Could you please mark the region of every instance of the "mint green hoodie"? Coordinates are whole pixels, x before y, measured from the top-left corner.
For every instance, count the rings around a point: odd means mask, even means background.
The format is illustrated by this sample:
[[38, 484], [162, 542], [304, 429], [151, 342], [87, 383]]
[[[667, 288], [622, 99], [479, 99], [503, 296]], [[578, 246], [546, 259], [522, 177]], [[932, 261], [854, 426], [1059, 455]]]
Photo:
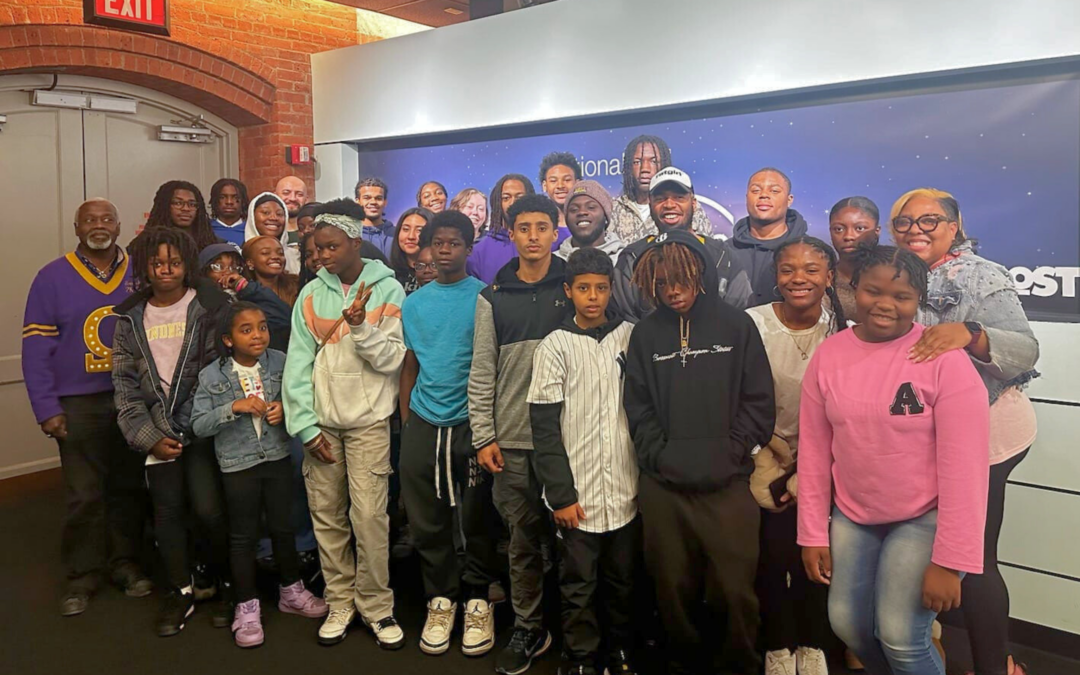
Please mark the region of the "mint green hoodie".
[[[323, 269], [301, 291], [293, 308], [292, 331], [284, 374], [283, 400], [288, 432], [307, 443], [319, 434], [321, 428], [352, 429], [370, 426], [390, 417], [397, 404], [400, 371], [406, 351], [401, 320], [401, 308], [405, 295], [391, 268], [379, 261], [365, 259], [362, 273], [346, 294], [338, 277]], [[319, 347], [347, 307], [353, 302], [361, 281], [374, 290], [367, 304], [366, 322], [358, 326], [341, 323], [323, 347]]]

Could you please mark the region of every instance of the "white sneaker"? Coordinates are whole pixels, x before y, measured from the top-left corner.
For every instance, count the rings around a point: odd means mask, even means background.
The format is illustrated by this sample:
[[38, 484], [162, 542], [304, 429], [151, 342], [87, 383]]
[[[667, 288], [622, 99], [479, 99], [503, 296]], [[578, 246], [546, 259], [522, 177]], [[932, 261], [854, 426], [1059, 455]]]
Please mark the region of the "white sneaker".
[[379, 647], [388, 650], [397, 650], [404, 646], [405, 638], [403, 630], [392, 615], [373, 622], [368, 622], [365, 618], [364, 623], [372, 632]]
[[796, 655], [786, 648], [767, 652], [765, 659], [765, 675], [796, 675]]
[[462, 639], [462, 653], [468, 656], [477, 656], [485, 654], [494, 647], [494, 613], [490, 603], [480, 599], [475, 599], [467, 602], [463, 616], [464, 628]]
[[318, 643], [324, 645], [331, 645], [339, 643], [345, 639], [348, 627], [356, 617], [356, 608], [351, 605], [347, 607], [334, 609], [332, 608], [320, 628], [318, 634]]
[[427, 617], [423, 629], [420, 642], [421, 651], [430, 655], [437, 655], [445, 653], [449, 647], [456, 614], [457, 604], [444, 597], [435, 597], [430, 600], [427, 606]]
[[804, 647], [798, 647], [796, 653], [797, 671], [798, 675], [828, 675], [827, 660], [823, 650], [814, 648]]

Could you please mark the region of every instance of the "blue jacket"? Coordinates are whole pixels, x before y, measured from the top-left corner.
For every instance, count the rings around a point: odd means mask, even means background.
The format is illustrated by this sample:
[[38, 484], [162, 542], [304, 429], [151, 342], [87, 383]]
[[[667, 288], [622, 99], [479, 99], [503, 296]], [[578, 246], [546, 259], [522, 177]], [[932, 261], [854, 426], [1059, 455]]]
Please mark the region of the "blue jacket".
[[388, 259], [390, 257], [395, 228], [395, 225], [388, 220], [384, 220], [382, 226], [378, 227], [365, 223], [362, 230], [362, 239], [372, 244]]
[[[198, 437], [215, 437], [215, 451], [221, 471], [225, 473], [240, 471], [264, 462], [279, 460], [289, 456], [289, 437], [284, 424], [272, 425], [263, 420], [261, 438], [257, 435], [250, 414], [233, 414], [232, 406], [235, 401], [246, 397], [230, 359], [216, 359], [200, 372], [191, 418], [193, 431]], [[259, 360], [265, 396], [268, 403], [281, 400], [285, 353], [268, 348]]]
[[991, 406], [1005, 389], [1016, 386], [1023, 386], [1038, 375], [1035, 366], [1039, 356], [1039, 345], [1030, 326], [1009, 272], [1003, 266], [976, 255], [971, 242], [965, 242], [952, 248], [951, 253], [958, 256], [936, 267], [929, 275], [927, 303], [919, 309], [916, 320], [928, 327], [943, 323], [976, 322], [981, 324], [989, 340], [990, 362], [983, 362], [972, 356], [971, 359], [988, 390]]

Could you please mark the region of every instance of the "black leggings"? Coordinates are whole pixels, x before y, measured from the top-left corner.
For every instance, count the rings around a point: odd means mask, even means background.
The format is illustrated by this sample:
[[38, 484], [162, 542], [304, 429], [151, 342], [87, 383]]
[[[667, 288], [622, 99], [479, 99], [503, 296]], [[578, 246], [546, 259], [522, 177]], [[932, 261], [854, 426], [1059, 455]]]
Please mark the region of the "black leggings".
[[997, 548], [1004, 512], [1005, 493], [1007, 480], [1011, 472], [1027, 455], [1030, 448], [1004, 462], [990, 466], [988, 506], [984, 539], [984, 570], [982, 575], [967, 574], [962, 581], [962, 609], [972, 651], [975, 675], [1007, 675], [1009, 603], [1008, 590], [998, 568]]
[[228, 536], [226, 517], [222, 495], [221, 476], [211, 442], [201, 440], [184, 447], [182, 455], [174, 461], [146, 466], [146, 474], [153, 505], [155, 533], [170, 587], [182, 588], [192, 584], [188, 550], [188, 504], [196, 519], [198, 528], [209, 543], [209, 567], [218, 578], [227, 578]]
[[256, 549], [260, 536], [261, 515], [264, 511], [274, 554], [279, 566], [281, 586], [288, 586], [299, 580], [299, 560], [295, 543], [293, 524], [293, 503], [296, 498], [291, 457], [286, 457], [279, 460], [261, 463], [250, 468], [222, 474], [229, 515], [230, 536], [229, 556], [233, 574], [236, 602], [244, 602], [257, 597], [256, 580]]
[[761, 519], [760, 554], [756, 587], [761, 607], [763, 645], [766, 651], [804, 647], [823, 649], [829, 639], [829, 627], [827, 607], [827, 587], [810, 581], [802, 564], [801, 548], [797, 543], [797, 508], [793, 506], [779, 513], [762, 510]]

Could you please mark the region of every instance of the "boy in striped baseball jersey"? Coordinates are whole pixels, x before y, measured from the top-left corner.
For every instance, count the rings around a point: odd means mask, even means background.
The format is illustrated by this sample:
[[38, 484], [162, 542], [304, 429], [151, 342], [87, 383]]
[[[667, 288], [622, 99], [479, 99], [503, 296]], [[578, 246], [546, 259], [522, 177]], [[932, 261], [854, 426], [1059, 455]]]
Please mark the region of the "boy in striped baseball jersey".
[[574, 304], [575, 313], [544, 339], [535, 353], [528, 400], [536, 455], [536, 469], [548, 507], [554, 512], [561, 563], [560, 578], [565, 655], [568, 661], [562, 673], [594, 674], [602, 638], [596, 612], [597, 595], [604, 600], [608, 651], [607, 672], [626, 674], [634, 672], [627, 653], [631, 634], [634, 564], [640, 547], [641, 527], [637, 506], [638, 467], [622, 399], [626, 355], [633, 324], [617, 319], [609, 321], [605, 314], [610, 297], [613, 266], [608, 254], [596, 248], [581, 248], [569, 256], [564, 291]]

